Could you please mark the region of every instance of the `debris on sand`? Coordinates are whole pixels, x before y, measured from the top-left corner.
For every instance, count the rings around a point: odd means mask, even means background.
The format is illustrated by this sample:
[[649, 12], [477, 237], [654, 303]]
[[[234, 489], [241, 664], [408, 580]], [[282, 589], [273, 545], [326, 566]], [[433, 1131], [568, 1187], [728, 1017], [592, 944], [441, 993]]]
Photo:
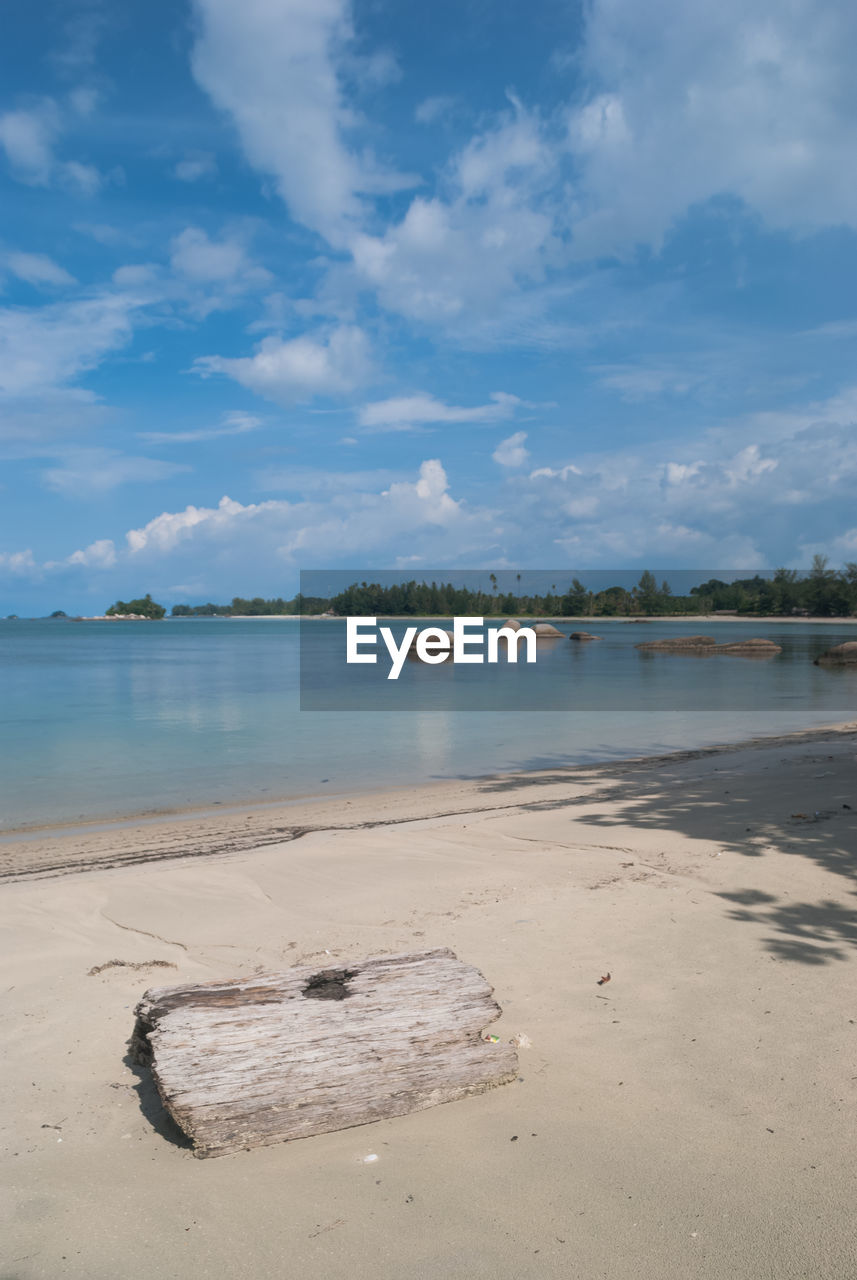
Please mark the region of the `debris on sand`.
[[144, 962], [134, 962], [118, 959], [113, 959], [91, 968], [86, 976], [96, 976], [109, 969], [121, 967], [137, 971], [152, 968], [174, 968], [178, 967], [172, 962], [161, 960], [155, 960]]

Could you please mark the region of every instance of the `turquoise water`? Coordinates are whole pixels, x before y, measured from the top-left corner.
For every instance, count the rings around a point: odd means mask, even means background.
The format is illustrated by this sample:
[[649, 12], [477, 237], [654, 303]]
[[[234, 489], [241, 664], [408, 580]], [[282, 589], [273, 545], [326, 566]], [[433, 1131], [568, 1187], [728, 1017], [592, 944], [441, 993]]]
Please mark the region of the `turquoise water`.
[[[493, 700], [477, 691], [494, 669], [475, 675], [448, 666], [427, 668], [410, 663], [401, 686], [384, 685], [383, 711], [299, 710], [300, 625], [296, 621], [199, 619], [157, 623], [0, 621], [0, 829], [101, 817], [396, 786], [441, 778], [482, 776], [493, 771], [585, 762], [732, 740], [765, 732], [782, 732], [853, 718], [857, 712], [857, 672], [817, 669], [810, 659], [825, 648], [856, 635], [854, 626], [724, 623], [703, 625], [719, 641], [762, 634], [783, 644], [783, 654], [768, 661], [643, 656], [633, 647], [641, 640], [700, 631], [699, 622], [630, 625], [616, 621], [590, 624], [604, 639], [586, 647], [559, 640], [539, 653], [538, 677], [555, 691], [554, 713], [530, 710], [533, 686], [526, 673], [511, 673], [504, 711], [456, 710], [463, 691], [488, 708]], [[311, 641], [318, 656], [344, 647], [342, 622], [313, 622]], [[354, 671], [330, 664], [327, 679], [351, 679]], [[436, 709], [425, 709], [428, 696], [436, 698]], [[350, 689], [343, 682], [342, 707]]]

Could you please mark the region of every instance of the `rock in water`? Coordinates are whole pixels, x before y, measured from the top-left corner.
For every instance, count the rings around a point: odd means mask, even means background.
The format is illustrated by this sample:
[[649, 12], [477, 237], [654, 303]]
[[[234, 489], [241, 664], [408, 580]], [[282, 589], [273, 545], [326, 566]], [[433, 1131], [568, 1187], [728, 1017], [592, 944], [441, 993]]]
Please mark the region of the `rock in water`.
[[815, 665], [832, 666], [857, 665], [857, 641], [847, 641], [829, 649], [814, 660]]
[[641, 650], [671, 652], [677, 652], [699, 650], [715, 647], [715, 641], [711, 636], [698, 635], [696, 636], [682, 636], [638, 643], [636, 648]]
[[740, 656], [761, 657], [769, 657], [781, 652], [781, 646], [773, 641], [762, 638], [749, 638], [741, 641], [729, 642], [715, 646], [714, 652], [728, 654], [735, 654]]

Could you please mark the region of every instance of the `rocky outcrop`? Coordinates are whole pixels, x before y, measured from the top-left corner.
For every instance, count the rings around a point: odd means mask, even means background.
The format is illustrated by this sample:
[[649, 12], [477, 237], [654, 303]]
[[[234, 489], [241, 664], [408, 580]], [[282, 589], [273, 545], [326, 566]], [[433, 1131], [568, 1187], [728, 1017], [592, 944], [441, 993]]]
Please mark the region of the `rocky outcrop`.
[[715, 646], [714, 652], [732, 654], [763, 657], [772, 656], [782, 651], [781, 646], [773, 641], [762, 638], [750, 638], [736, 642], [731, 642]]
[[569, 640], [576, 642], [585, 642], [602, 639], [601, 637], [584, 631], [577, 631], [570, 633]]
[[548, 623], [535, 623], [532, 628], [538, 639], [549, 639], [562, 638], [563, 633], [553, 625]]
[[857, 641], [847, 641], [831, 648], [814, 660], [815, 665], [826, 666], [857, 666]]
[[637, 648], [642, 650], [703, 655], [718, 654], [752, 657], [771, 657], [781, 652], [781, 646], [770, 640], [763, 638], [749, 638], [745, 640], [717, 644], [711, 636], [692, 636], [690, 637], [677, 637], [638, 644]]
[[516, 631], [520, 630], [522, 625], [517, 619], [508, 619], [500, 625], [504, 628]]
[[711, 637], [702, 635], [665, 638], [637, 644], [636, 648], [641, 650], [669, 652], [683, 652], [705, 650], [716, 647], [716, 641]]

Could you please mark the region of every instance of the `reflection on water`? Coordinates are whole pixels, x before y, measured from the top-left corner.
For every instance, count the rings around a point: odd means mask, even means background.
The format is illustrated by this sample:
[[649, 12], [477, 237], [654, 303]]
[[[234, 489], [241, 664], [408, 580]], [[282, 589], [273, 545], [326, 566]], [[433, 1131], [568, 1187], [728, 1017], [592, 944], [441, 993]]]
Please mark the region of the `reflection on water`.
[[[857, 706], [857, 671], [817, 669], [812, 656], [854, 634], [853, 628], [810, 624], [715, 624], [718, 641], [760, 634], [778, 640], [784, 652], [769, 661], [646, 654], [634, 649], [639, 640], [699, 631], [699, 623], [633, 625], [598, 622], [601, 640], [583, 645], [564, 640], [540, 645], [537, 666], [507, 667], [503, 673], [504, 710], [496, 710], [498, 696], [485, 668], [407, 663], [399, 683], [385, 680], [385, 669], [359, 668], [373, 674], [377, 711], [347, 710], [355, 668], [346, 668], [333, 683], [325, 653], [344, 651], [342, 622], [314, 623], [309, 669], [337, 711], [299, 710], [299, 628], [296, 622], [202, 620], [156, 623], [0, 622], [0, 826], [209, 804], [393, 786], [439, 778], [623, 757], [794, 729], [853, 717]], [[534, 690], [555, 715], [532, 709]]]

